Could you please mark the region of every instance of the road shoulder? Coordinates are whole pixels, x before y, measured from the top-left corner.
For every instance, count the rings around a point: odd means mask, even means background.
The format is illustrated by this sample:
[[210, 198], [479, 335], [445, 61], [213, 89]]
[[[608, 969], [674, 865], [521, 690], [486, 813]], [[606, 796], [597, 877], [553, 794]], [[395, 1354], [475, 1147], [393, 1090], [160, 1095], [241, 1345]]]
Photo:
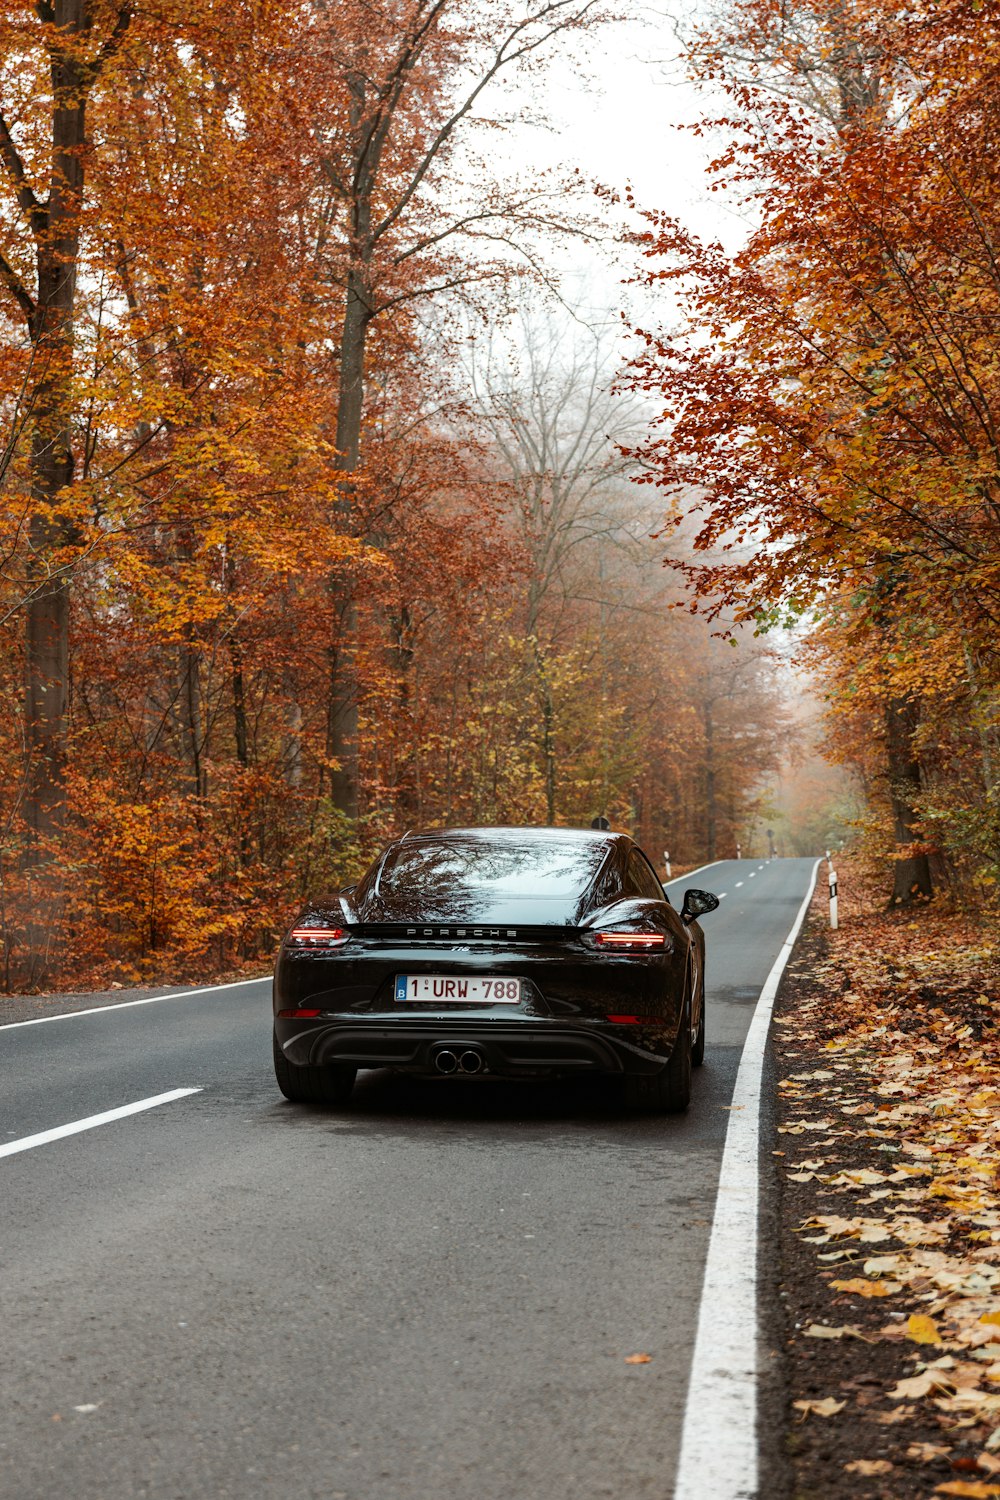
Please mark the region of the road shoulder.
[[975, 929], [944, 907], [889, 917], [859, 870], [841, 883], [842, 929], [830, 934], [823, 882], [777, 1003], [772, 1045], [779, 1082], [774, 1166], [778, 1235], [777, 1297], [764, 1328], [783, 1365], [785, 1476], [774, 1492], [836, 1500], [927, 1500], [933, 1493], [981, 1500], [1000, 1495], [1000, 1207], [995, 1156], [1000, 1108], [1000, 1008], [996, 953]]
[[165, 984], [160, 986], [119, 988], [68, 993], [55, 992], [26, 995], [0, 995], [0, 1026], [36, 1021], [93, 1010], [139, 1003], [149, 1000], [211, 991], [259, 979], [259, 973], [249, 973], [240, 977], [228, 975], [213, 983], [200, 982]]

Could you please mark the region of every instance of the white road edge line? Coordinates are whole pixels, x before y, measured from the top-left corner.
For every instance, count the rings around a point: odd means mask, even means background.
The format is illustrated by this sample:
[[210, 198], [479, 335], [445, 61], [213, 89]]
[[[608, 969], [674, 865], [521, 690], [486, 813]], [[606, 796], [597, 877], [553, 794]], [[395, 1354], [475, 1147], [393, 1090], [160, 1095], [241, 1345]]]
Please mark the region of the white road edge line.
[[166, 1104], [202, 1091], [199, 1086], [177, 1089], [107, 1111], [0, 1145], [0, 1158], [9, 1156]]
[[699, 874], [706, 870], [727, 862], [726, 860], [719, 859], [690, 871], [683, 875], [675, 877], [668, 881], [664, 882], [665, 887], [678, 884], [691, 879], [695, 875]]
[[0, 1031], [70, 1019], [82, 1016], [112, 1012], [147, 1005], [178, 998], [184, 998], [271, 980], [271, 973], [254, 978], [182, 991], [83, 1009], [78, 1011], [46, 1016], [15, 1022], [0, 1023]]
[[811, 903], [821, 859], [816, 859], [808, 889], [790, 931], [760, 993], [743, 1048], [732, 1101], [702, 1291], [673, 1500], [754, 1500], [758, 1493], [757, 1388], [759, 1379], [757, 1281], [758, 1239], [760, 1083], [776, 991]]

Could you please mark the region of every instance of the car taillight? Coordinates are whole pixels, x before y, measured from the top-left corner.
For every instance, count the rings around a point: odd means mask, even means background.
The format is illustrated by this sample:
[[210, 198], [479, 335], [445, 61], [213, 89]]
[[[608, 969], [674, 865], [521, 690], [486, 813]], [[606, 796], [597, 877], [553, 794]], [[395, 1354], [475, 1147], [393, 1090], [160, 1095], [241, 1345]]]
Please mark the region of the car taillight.
[[280, 1019], [301, 1019], [308, 1018], [310, 1019], [319, 1017], [321, 1013], [320, 1009], [304, 1008], [278, 1010], [277, 1014]]
[[617, 931], [603, 931], [592, 934], [592, 943], [599, 949], [610, 952], [646, 952], [665, 948], [666, 942], [664, 934], [655, 932]]
[[289, 934], [288, 940], [293, 946], [301, 948], [330, 950], [342, 947], [350, 941], [350, 933], [340, 928], [314, 926], [294, 927]]

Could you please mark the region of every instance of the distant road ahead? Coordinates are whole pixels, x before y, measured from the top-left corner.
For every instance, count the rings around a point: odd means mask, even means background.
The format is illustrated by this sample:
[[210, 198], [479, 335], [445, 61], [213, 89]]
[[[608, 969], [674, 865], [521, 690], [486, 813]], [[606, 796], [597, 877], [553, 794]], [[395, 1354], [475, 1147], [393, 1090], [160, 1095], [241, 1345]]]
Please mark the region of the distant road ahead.
[[[671, 885], [676, 904], [686, 883], [726, 893], [719, 911], [708, 917], [709, 1050], [686, 1118], [623, 1117], [610, 1088], [407, 1081], [385, 1073], [361, 1075], [352, 1112], [337, 1116], [284, 1103], [271, 1076], [269, 983], [262, 982], [42, 1024], [0, 1028], [0, 1327], [0, 1496], [10, 1500], [486, 1500], [669, 1500], [728, 1103], [751, 1009], [808, 888], [812, 860], [721, 862]], [[74, 1135], [63, 1126], [183, 1088], [199, 1090]], [[54, 1137], [5, 1157], [2, 1147], [50, 1131]], [[653, 1355], [649, 1364], [625, 1365], [635, 1351]]]

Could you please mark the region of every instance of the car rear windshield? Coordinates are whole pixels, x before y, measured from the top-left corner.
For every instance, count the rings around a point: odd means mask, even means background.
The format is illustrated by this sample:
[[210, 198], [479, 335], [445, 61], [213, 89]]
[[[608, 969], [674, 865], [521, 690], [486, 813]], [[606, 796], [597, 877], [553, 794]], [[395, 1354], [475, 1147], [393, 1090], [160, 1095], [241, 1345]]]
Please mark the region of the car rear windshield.
[[494, 846], [485, 842], [402, 844], [389, 855], [378, 881], [379, 894], [383, 897], [414, 890], [490, 893], [496, 896], [530, 896], [536, 899], [577, 897], [584, 894], [608, 854], [606, 846], [596, 841], [578, 845], [562, 843], [548, 845], [535, 842], [518, 844], [505, 841]]

